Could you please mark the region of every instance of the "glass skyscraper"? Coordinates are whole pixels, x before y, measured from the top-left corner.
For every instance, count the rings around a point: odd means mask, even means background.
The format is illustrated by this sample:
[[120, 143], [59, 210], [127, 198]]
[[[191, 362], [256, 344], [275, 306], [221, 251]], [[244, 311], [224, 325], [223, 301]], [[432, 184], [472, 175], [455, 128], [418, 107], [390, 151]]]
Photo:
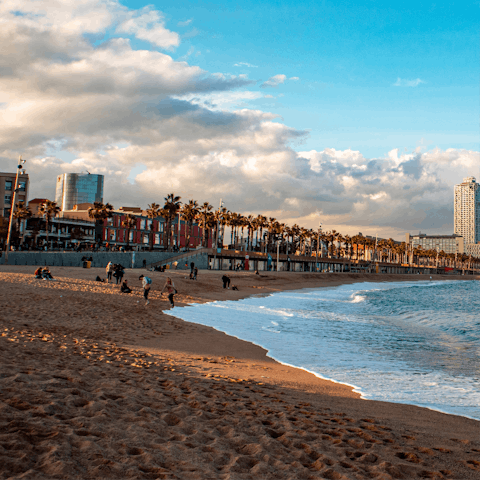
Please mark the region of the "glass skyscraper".
[[62, 211], [73, 209], [74, 205], [85, 203], [103, 202], [103, 194], [104, 176], [100, 175], [85, 173], [75, 174], [77, 173], [66, 173], [61, 175], [57, 176], [56, 191], [55, 201]]

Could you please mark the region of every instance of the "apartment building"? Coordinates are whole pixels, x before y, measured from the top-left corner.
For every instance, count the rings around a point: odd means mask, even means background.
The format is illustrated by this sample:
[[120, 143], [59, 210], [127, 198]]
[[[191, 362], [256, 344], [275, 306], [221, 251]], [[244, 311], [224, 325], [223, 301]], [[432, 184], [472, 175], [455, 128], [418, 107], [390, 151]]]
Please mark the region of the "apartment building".
[[[8, 173], [0, 172], [0, 216], [8, 218], [10, 215], [10, 210], [12, 205], [15, 183], [16, 173]], [[23, 202], [26, 204], [28, 197], [29, 178], [28, 174], [19, 174], [19, 185], [15, 201], [16, 203]]]
[[476, 181], [475, 177], [466, 177], [461, 184], [455, 185], [454, 192], [454, 233], [463, 237], [466, 244], [476, 244], [480, 242], [480, 186]]
[[465, 253], [465, 247], [464, 238], [460, 235], [455, 234], [451, 235], [428, 235], [419, 233], [418, 235], [411, 235], [407, 232], [406, 237], [406, 241], [407, 245], [413, 245], [414, 249], [419, 247], [425, 250], [434, 250], [443, 251], [446, 253]]

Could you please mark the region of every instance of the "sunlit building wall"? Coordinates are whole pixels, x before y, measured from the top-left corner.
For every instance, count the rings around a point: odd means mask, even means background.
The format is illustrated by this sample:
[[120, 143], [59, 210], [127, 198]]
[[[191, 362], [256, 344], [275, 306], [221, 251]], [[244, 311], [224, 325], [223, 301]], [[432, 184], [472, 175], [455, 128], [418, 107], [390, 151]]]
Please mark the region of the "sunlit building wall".
[[480, 242], [480, 186], [476, 181], [475, 177], [466, 177], [461, 184], [455, 185], [454, 196], [454, 230], [455, 234], [460, 235], [464, 238], [466, 244], [475, 244]]

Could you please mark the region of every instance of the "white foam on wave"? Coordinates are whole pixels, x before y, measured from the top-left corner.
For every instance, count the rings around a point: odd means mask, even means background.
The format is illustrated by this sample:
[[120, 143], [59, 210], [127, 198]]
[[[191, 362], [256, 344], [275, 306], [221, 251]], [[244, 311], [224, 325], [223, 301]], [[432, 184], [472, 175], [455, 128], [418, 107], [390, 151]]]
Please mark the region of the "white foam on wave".
[[[303, 369], [321, 378], [350, 386], [364, 398], [416, 405], [447, 413], [480, 419], [480, 390], [467, 378], [453, 378], [446, 373], [422, 371], [411, 367], [408, 355], [383, 358], [378, 356], [377, 350], [383, 339], [371, 334], [379, 328], [380, 336], [384, 334], [380, 322], [356, 315], [358, 309], [364, 309], [368, 291], [398, 288], [447, 283], [443, 282], [407, 282], [382, 284], [355, 284], [306, 291], [284, 292], [262, 297], [253, 297], [233, 302], [216, 302], [172, 309], [167, 313], [189, 321], [206, 325], [233, 336], [260, 346], [268, 351], [268, 356], [285, 365]], [[403, 329], [403, 324], [394, 319], [390, 324]], [[348, 329], [343, 326], [344, 322], [350, 322]], [[403, 333], [408, 342], [408, 330]], [[324, 309], [329, 304], [334, 310]], [[283, 318], [279, 329], [279, 317]], [[225, 315], [225, 309], [231, 310]]]

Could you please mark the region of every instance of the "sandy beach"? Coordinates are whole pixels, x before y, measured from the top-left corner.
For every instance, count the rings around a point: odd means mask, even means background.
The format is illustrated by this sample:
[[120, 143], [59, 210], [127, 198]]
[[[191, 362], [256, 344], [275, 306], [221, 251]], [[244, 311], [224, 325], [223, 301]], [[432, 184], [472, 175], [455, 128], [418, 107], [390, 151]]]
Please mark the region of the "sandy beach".
[[[118, 286], [93, 281], [98, 274], [104, 279], [105, 269], [53, 268], [54, 281], [35, 280], [32, 266], [0, 266], [0, 479], [220, 479], [224, 480], [249, 479], [480, 479], [480, 422], [413, 406], [364, 400], [348, 386], [327, 381], [306, 372], [277, 363], [263, 349], [210, 328], [188, 323], [162, 313], [170, 308], [167, 298], [159, 294], [168, 273], [151, 272], [153, 282], [149, 306], [144, 305], [138, 270], [126, 270], [126, 277], [135, 290], [130, 294], [121, 294]], [[184, 271], [169, 272], [177, 287], [176, 305], [217, 300], [231, 300], [283, 290], [340, 285], [347, 282], [425, 280], [423, 276], [343, 274], [227, 272], [239, 291], [222, 289], [221, 272], [199, 271], [197, 282], [188, 279]]]

